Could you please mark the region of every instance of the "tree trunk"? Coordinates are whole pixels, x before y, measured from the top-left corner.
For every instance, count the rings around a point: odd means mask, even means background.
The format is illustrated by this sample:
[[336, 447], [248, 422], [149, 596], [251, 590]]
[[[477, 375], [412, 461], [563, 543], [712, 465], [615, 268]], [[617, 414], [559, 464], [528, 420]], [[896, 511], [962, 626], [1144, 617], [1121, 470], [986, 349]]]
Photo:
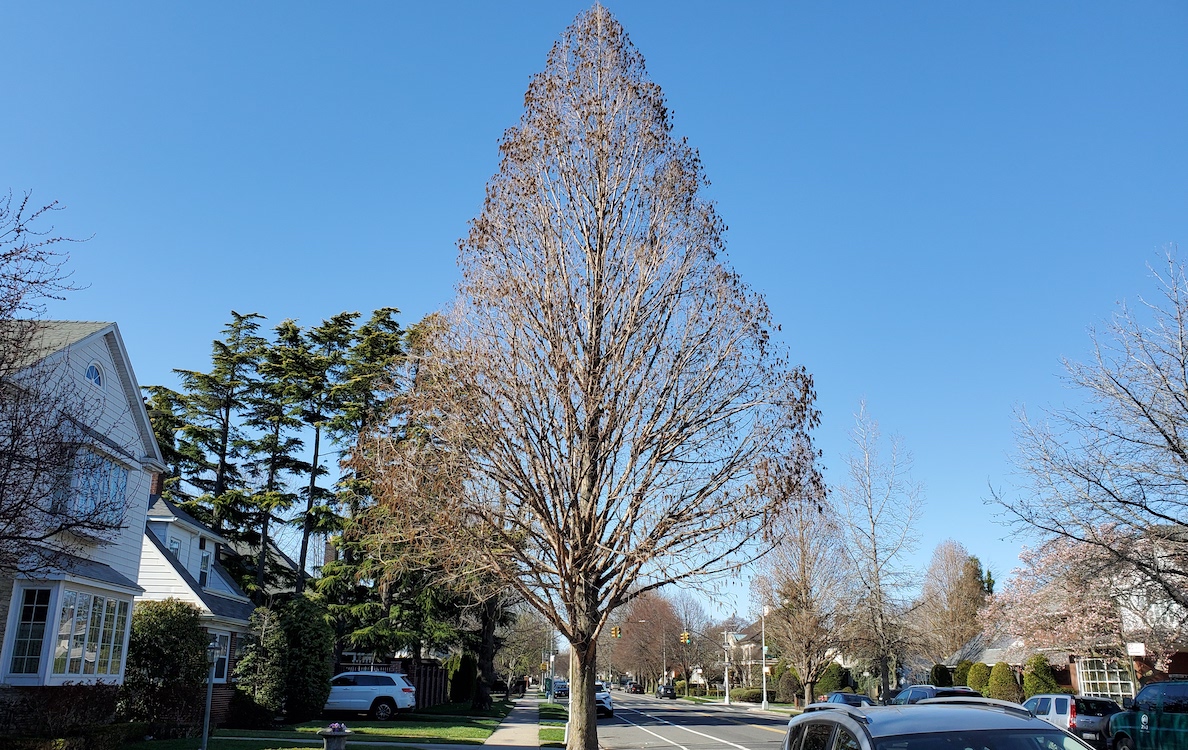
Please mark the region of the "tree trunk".
[[596, 705], [594, 699], [594, 684], [596, 677], [596, 663], [597, 641], [591, 637], [584, 643], [571, 643], [569, 723], [567, 750], [598, 750]]
[[880, 678], [881, 684], [880, 701], [885, 705], [889, 700], [890, 687], [889, 684], [888, 665], [889, 659], [887, 655], [880, 655], [879, 660]]
[[310, 480], [308, 487], [307, 507], [304, 517], [303, 528], [298, 567], [295, 585], [295, 593], [300, 594], [304, 591], [309, 540], [312, 531], [311, 517], [314, 504], [320, 445], [320, 426], [315, 426], [315, 433]]
[[814, 701], [814, 697], [813, 693], [816, 683], [806, 681], [803, 683], [805, 706], [806, 707]]
[[492, 596], [483, 602], [481, 613], [481, 624], [479, 649], [477, 654], [478, 682], [472, 704], [472, 709], [480, 711], [490, 709], [492, 702], [491, 691], [495, 678], [494, 660], [496, 648], [495, 634], [498, 614], [498, 596]]

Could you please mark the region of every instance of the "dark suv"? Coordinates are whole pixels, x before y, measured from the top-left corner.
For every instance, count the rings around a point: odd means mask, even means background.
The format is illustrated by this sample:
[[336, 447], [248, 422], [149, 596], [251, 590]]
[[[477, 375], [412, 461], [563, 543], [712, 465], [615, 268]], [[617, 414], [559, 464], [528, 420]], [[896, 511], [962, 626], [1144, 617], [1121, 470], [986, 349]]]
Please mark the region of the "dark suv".
[[942, 698], [927, 700], [911, 707], [904, 705], [855, 707], [840, 703], [813, 703], [803, 713], [790, 719], [782, 750], [934, 750], [952, 748], [987, 748], [1009, 750], [1029, 748], [1037, 750], [1079, 750], [1084, 747], [1081, 742], [1017, 705], [983, 698]]
[[676, 694], [675, 687], [670, 684], [662, 684], [657, 684], [655, 695], [656, 698], [667, 698], [676, 699]]
[[825, 698], [823, 702], [834, 703], [842, 703], [854, 706], [877, 705], [875, 701], [865, 694], [851, 693], [838, 691], [829, 693]]
[[983, 697], [980, 693], [966, 686], [948, 687], [939, 687], [931, 685], [912, 685], [901, 690], [891, 701], [891, 705], [900, 705], [915, 704], [922, 700], [934, 698], [961, 697]]
[[1188, 681], [1152, 683], [1142, 688], [1132, 701], [1124, 701], [1125, 710], [1109, 716], [1109, 730], [1114, 750], [1183, 750], [1188, 747]]

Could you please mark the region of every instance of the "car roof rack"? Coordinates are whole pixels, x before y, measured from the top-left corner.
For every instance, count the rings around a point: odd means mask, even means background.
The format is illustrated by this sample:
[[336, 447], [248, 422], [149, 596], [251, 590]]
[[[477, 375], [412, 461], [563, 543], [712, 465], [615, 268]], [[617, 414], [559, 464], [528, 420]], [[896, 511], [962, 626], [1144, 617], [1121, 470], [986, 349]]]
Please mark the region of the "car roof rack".
[[919, 704], [925, 703], [930, 704], [967, 705], [995, 707], [1032, 717], [1035, 715], [1023, 706], [1007, 701], [983, 697], [947, 696], [943, 697], [930, 698], [919, 700]]
[[866, 714], [857, 707], [842, 703], [816, 702], [805, 707], [804, 713], [823, 711], [838, 711], [844, 713], [848, 716], [856, 721], [864, 724], [869, 723], [870, 719]]

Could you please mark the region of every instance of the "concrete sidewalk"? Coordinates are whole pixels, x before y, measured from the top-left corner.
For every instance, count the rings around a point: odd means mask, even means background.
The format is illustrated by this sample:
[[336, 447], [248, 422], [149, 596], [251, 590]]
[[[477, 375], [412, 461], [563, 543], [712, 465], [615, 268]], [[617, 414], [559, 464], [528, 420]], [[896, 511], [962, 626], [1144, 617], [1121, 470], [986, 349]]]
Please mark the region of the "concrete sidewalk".
[[542, 701], [537, 698], [521, 698], [516, 701], [515, 706], [485, 742], [483, 747], [514, 748], [539, 748], [539, 706]]

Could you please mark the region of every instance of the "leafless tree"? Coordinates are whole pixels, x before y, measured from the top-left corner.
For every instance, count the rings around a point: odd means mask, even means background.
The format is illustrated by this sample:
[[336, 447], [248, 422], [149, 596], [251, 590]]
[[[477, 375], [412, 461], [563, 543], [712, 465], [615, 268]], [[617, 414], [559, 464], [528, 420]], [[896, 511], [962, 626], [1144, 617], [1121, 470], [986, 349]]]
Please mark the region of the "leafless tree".
[[1020, 529], [1047, 538], [1062, 537], [1095, 547], [1118, 563], [1125, 576], [1132, 575], [1156, 588], [1182, 608], [1188, 607], [1188, 389], [1188, 279], [1171, 246], [1162, 273], [1152, 269], [1159, 295], [1132, 308], [1123, 303], [1102, 333], [1093, 332], [1093, 357], [1086, 363], [1065, 360], [1066, 383], [1082, 397], [1082, 405], [1052, 409], [1038, 422], [1020, 413], [1017, 464], [1024, 482], [1015, 492], [994, 492], [994, 497]]
[[[793, 506], [775, 521], [773, 533], [777, 541], [775, 547], [759, 561], [756, 574], [752, 581], [752, 596], [759, 606], [768, 610], [766, 619], [767, 639], [790, 666], [794, 668], [802, 681], [806, 705], [813, 700], [815, 684], [845, 644], [846, 621], [852, 611], [844, 561], [842, 534], [831, 512], [825, 512], [816, 501]], [[772, 478], [778, 488], [781, 479], [778, 475]]]
[[509, 690], [513, 682], [539, 672], [539, 663], [546, 656], [551, 627], [536, 611], [526, 607], [519, 607], [513, 623], [505, 627], [500, 636], [500, 646], [494, 661], [508, 673]]
[[[434, 493], [436, 514], [451, 519], [448, 525], [421, 526], [416, 533], [465, 550], [468, 563], [485, 565], [553, 623], [571, 644], [574, 677], [569, 748], [597, 749], [593, 691], [598, 637], [616, 609], [640, 594], [684, 579], [724, 574], [757, 553], [773, 503], [753, 492], [753, 470], [760, 457], [775, 452], [812, 470], [815, 453], [807, 433], [817, 420], [811, 377], [789, 364], [773, 340], [768, 307], [726, 264], [721, 221], [700, 191], [706, 182], [695, 150], [673, 136], [664, 98], [620, 25], [602, 5], [582, 13], [551, 50], [545, 70], [530, 81], [523, 117], [501, 140], [501, 168], [487, 186], [485, 206], [459, 247], [462, 276], [456, 300], [419, 366], [418, 385], [400, 407], [402, 418], [424, 427], [424, 439], [375, 447], [379, 490], [393, 506], [424, 501], [416, 487], [454, 482], [458, 491]], [[397, 520], [424, 512], [395, 510]]]
[[683, 625], [672, 603], [665, 597], [653, 592], [648, 592], [633, 599], [618, 611], [616, 619], [624, 633], [616, 647], [617, 666], [633, 673], [638, 680], [647, 684], [663, 679], [666, 664], [675, 666], [678, 662], [676, 656]]
[[68, 358], [54, 352], [46, 324], [36, 319], [44, 314], [46, 302], [73, 290], [65, 264], [68, 258], [57, 247], [68, 239], [54, 234], [53, 227], [40, 227], [58, 207], [56, 201], [40, 208], [31, 207], [29, 193], [15, 202], [11, 193], [0, 202], [0, 571], [34, 573], [69, 565], [69, 555], [84, 547], [88, 538], [102, 537], [119, 528], [123, 519], [122, 498], [90, 492], [88, 506], [75, 501], [90, 478], [104, 471], [92, 454], [79, 448], [103, 439], [92, 427], [100, 406], [77, 389]]
[[691, 678], [695, 669], [705, 667], [719, 658], [720, 651], [719, 642], [711, 627], [711, 620], [701, 600], [690, 591], [680, 590], [669, 598], [682, 631], [690, 635], [687, 643], [678, 643], [675, 652], [675, 661], [679, 666], [686, 684], [686, 694], [691, 686]]
[[986, 595], [980, 562], [959, 543], [950, 539], [942, 542], [935, 548], [924, 578], [920, 599], [914, 613], [921, 635], [920, 645], [924, 655], [932, 663], [942, 663], [951, 655], [955, 654], [981, 632], [982, 628], [978, 618], [978, 611], [985, 603]]
[[889, 454], [884, 458], [878, 424], [868, 413], [864, 402], [856, 416], [855, 428], [850, 433], [852, 449], [847, 461], [848, 481], [838, 487], [836, 492], [847, 559], [847, 577], [855, 605], [847, 631], [848, 649], [860, 657], [869, 658], [879, 663], [882, 697], [889, 695], [890, 683], [888, 669], [890, 657], [908, 652], [913, 640], [905, 619], [910, 607], [908, 595], [913, 583], [912, 572], [905, 559], [917, 542], [914, 526], [922, 507], [922, 487], [910, 477], [911, 458], [898, 439], [891, 439]]

